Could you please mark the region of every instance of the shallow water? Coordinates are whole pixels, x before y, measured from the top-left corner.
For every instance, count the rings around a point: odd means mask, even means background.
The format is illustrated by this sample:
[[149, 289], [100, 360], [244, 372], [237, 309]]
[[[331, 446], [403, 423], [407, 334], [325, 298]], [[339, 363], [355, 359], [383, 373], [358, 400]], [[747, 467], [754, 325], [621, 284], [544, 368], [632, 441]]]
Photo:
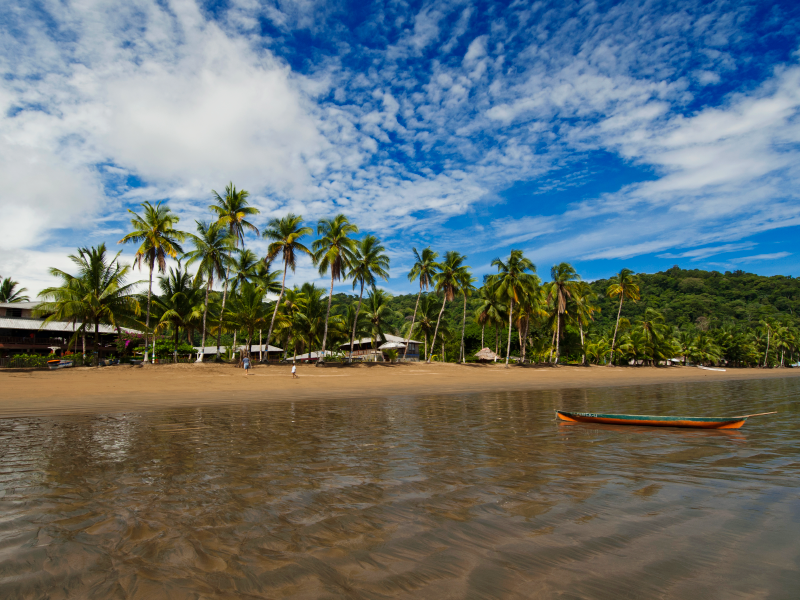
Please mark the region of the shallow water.
[[[489, 598], [800, 598], [800, 380], [787, 379], [598, 389], [208, 407], [139, 413], [0, 419], [0, 597], [5, 598]], [[776, 410], [781, 414], [751, 419], [741, 431], [703, 431], [557, 423], [552, 409], [649, 414], [730, 415]]]

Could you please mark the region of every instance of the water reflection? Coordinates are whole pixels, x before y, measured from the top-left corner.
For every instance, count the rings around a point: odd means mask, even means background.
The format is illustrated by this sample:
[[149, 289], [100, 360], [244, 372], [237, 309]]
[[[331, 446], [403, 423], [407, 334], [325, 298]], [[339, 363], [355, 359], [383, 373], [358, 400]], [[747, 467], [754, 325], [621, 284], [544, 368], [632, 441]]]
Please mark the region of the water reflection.
[[[797, 380], [758, 381], [542, 392], [209, 407], [134, 414], [0, 419], [0, 596], [7, 598], [474, 598], [612, 598], [631, 597], [728, 598], [734, 595], [797, 598], [800, 522]], [[731, 415], [779, 409], [780, 415], [751, 420], [742, 431], [699, 431], [558, 423], [554, 409], [645, 414]]]

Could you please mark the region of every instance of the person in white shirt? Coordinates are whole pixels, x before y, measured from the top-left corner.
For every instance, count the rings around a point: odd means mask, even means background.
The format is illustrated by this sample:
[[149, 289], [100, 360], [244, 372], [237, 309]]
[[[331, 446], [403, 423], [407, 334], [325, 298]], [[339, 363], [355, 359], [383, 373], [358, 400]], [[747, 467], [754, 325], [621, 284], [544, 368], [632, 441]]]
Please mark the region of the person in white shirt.
[[296, 365], [294, 362], [292, 366], [291, 373], [293, 378], [298, 378], [298, 377], [296, 373]]

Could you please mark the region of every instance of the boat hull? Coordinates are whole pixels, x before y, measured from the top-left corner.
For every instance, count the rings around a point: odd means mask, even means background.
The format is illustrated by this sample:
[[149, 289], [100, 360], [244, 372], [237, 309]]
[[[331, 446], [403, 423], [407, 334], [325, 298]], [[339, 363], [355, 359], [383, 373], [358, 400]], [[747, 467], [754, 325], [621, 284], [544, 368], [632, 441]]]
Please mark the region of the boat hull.
[[60, 369], [65, 368], [69, 368], [73, 366], [73, 361], [58, 360], [60, 361], [48, 361], [48, 366], [50, 370]]
[[728, 417], [724, 418], [712, 417], [677, 417], [663, 416], [584, 413], [557, 411], [558, 418], [563, 421], [623, 425], [629, 425], [710, 429], [739, 429], [744, 425], [747, 419], [742, 417]]

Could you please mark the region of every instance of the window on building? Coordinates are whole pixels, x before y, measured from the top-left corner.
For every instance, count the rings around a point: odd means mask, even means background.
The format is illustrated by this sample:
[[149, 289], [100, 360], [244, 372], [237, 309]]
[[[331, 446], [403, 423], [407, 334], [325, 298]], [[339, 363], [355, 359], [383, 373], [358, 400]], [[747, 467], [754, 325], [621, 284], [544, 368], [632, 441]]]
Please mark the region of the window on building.
[[18, 308], [7, 308], [6, 311], [6, 316], [12, 318], [21, 318], [22, 316], [22, 309]]

